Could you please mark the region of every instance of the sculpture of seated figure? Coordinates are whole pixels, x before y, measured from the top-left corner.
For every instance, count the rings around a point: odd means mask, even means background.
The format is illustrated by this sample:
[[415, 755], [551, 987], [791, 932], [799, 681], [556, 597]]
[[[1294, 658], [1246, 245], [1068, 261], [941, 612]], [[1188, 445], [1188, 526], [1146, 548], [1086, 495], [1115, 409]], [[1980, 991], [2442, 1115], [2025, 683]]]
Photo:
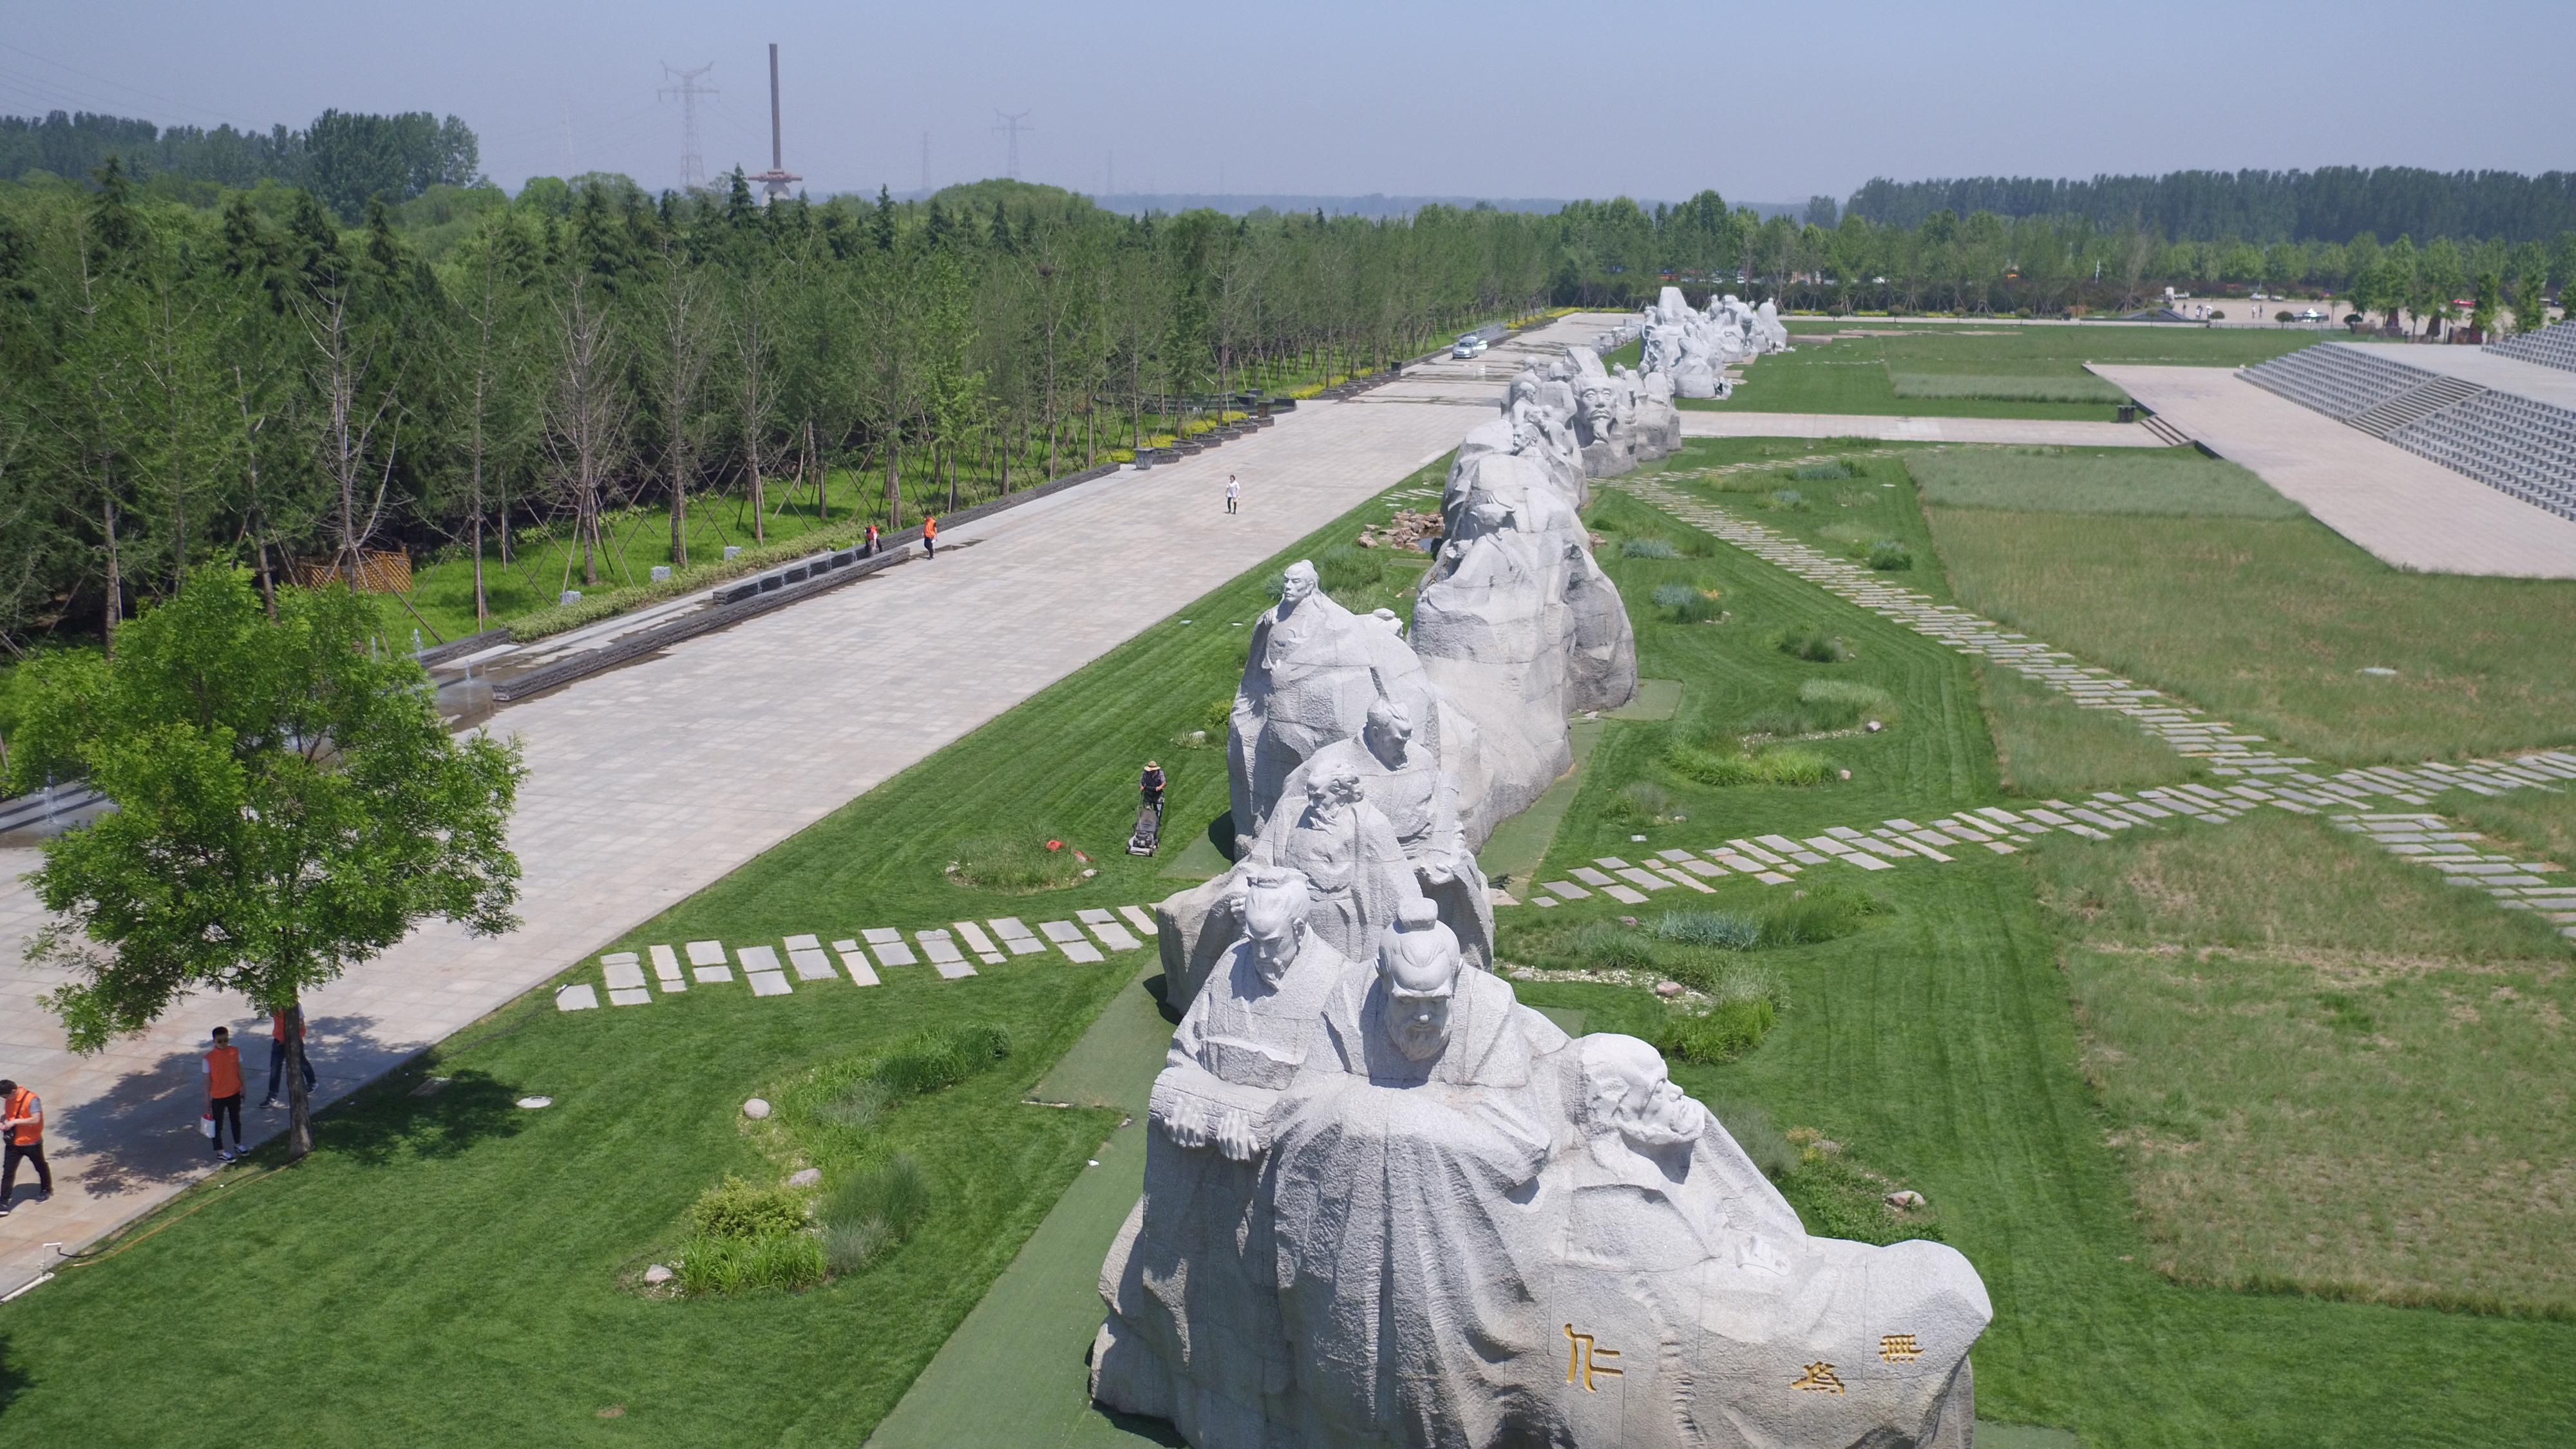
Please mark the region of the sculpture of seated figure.
[[1422, 899], [1414, 869], [1386, 815], [1370, 802], [1355, 764], [1346, 758], [1342, 763], [1306, 772], [1303, 782], [1304, 807], [1284, 822], [1275, 819], [1257, 840], [1248, 859], [1255, 865], [1284, 866], [1302, 873], [1313, 886], [1308, 925], [1315, 935], [1349, 960], [1373, 959], [1379, 935], [1395, 920], [1402, 904]]
[[1675, 1088], [1654, 1048], [1631, 1037], [1594, 1034], [1560, 1052], [1557, 1070], [1569, 1123], [1542, 1177], [1539, 1199], [1552, 1205], [1555, 1272], [1543, 1292], [1566, 1337], [1552, 1363], [1528, 1366], [1530, 1383], [1556, 1385], [1561, 1414], [1581, 1431], [1607, 1407], [1581, 1383], [1566, 1384], [1565, 1364], [1583, 1354], [1616, 1353], [1624, 1411], [1618, 1442], [1636, 1449], [1767, 1446], [1783, 1449], [1965, 1449], [1974, 1415], [1967, 1351], [1992, 1315], [1978, 1275], [1955, 1249], [1922, 1241], [1882, 1247], [1806, 1236], [1794, 1212], [1705, 1109]]
[[1151, 1098], [1144, 1193], [1104, 1262], [1099, 1288], [1109, 1310], [1092, 1352], [1092, 1397], [1114, 1409], [1170, 1419], [1201, 1448], [1269, 1445], [1291, 1380], [1287, 1345], [1280, 1324], [1262, 1164], [1270, 1142], [1272, 1109], [1319, 1038], [1323, 1002], [1342, 984], [1348, 963], [1311, 929], [1309, 883], [1294, 871], [1267, 868], [1241, 882], [1238, 912], [1248, 931], [1196, 995], [1174, 1036]]
[[[1434, 904], [1440, 920], [1455, 934], [1467, 965], [1490, 970], [1494, 929], [1488, 885], [1470, 847], [1458, 814], [1456, 780], [1414, 743], [1414, 723], [1403, 703], [1382, 697], [1371, 705], [1362, 735], [1326, 747], [1289, 779], [1290, 792], [1303, 792], [1311, 779], [1347, 772], [1358, 780], [1363, 799], [1387, 819], [1405, 859], [1412, 865], [1419, 893]], [[1283, 858], [1288, 847], [1288, 811], [1278, 811], [1253, 853], [1254, 860]]]
[[1544, 1265], [1526, 1260], [1544, 1216], [1528, 1195], [1550, 1139], [1549, 1083], [1532, 1063], [1566, 1039], [1492, 974], [1464, 970], [1448, 931], [1423, 902], [1409, 907], [1371, 968], [1353, 967], [1326, 1006], [1326, 1041], [1280, 1107], [1272, 1173], [1280, 1307], [1293, 1361], [1296, 1444], [1322, 1449], [1456, 1449], [1561, 1443], [1544, 1396], [1508, 1377], [1526, 1358], [1549, 1356], [1558, 1329], [1525, 1285]]
[[1245, 671], [1232, 711], [1229, 736], [1229, 779], [1234, 828], [1239, 838], [1255, 836], [1279, 801], [1286, 778], [1319, 748], [1358, 733], [1368, 705], [1382, 690], [1408, 703], [1427, 728], [1426, 747], [1439, 754], [1430, 685], [1400, 632], [1360, 618], [1322, 592], [1313, 563], [1301, 560], [1284, 571], [1281, 599], [1254, 624]]

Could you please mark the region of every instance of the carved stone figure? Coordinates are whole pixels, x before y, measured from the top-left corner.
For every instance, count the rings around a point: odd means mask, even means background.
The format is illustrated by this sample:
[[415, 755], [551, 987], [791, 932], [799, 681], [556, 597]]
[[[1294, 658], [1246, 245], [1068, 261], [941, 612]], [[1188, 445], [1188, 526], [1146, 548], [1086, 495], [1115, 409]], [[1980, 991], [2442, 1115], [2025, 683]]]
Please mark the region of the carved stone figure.
[[1317, 936], [1349, 960], [1373, 958], [1378, 938], [1406, 903], [1421, 899], [1416, 874], [1387, 816], [1372, 803], [1355, 762], [1348, 759], [1304, 773], [1304, 806], [1291, 817], [1284, 809], [1257, 840], [1248, 861], [1255, 867], [1282, 866], [1301, 872], [1313, 885], [1308, 924]]
[[1550, 1133], [1532, 1062], [1565, 1040], [1546, 1020], [1520, 1007], [1500, 978], [1461, 968], [1454, 941], [1424, 905], [1415, 905], [1384, 942], [1374, 968], [1349, 971], [1326, 1008], [1326, 1046], [1282, 1105], [1272, 1171], [1281, 1316], [1291, 1348], [1298, 1443], [1317, 1446], [1473, 1446], [1558, 1443], [1546, 1400], [1514, 1379], [1522, 1359], [1549, 1351], [1554, 1326], [1526, 1287], [1537, 1212], [1524, 1193], [1543, 1163]]
[[1302, 560], [1286, 569], [1280, 601], [1253, 625], [1249, 659], [1233, 706], [1229, 735], [1229, 770], [1233, 826], [1239, 838], [1258, 835], [1289, 775], [1323, 746], [1359, 733], [1369, 704], [1383, 692], [1406, 703], [1426, 728], [1428, 749], [1439, 754], [1433, 695], [1419, 663], [1391, 621], [1360, 619], [1321, 591], [1314, 565]]
[[[1418, 893], [1433, 903], [1442, 922], [1456, 935], [1468, 966], [1490, 969], [1492, 958], [1493, 921], [1489, 890], [1458, 813], [1456, 780], [1414, 742], [1415, 728], [1406, 705], [1384, 698], [1371, 705], [1362, 735], [1326, 747], [1289, 779], [1290, 793], [1304, 792], [1313, 781], [1347, 774], [1356, 780], [1364, 802], [1385, 817], [1414, 876]], [[1286, 860], [1290, 842], [1289, 813], [1276, 811], [1250, 859]]]
[[[1556, 1066], [1570, 1111], [1537, 1193], [1555, 1214], [1548, 1295], [1569, 1336], [1550, 1370], [1615, 1353], [1623, 1415], [1615, 1442], [1640, 1449], [1751, 1445], [1965, 1449], [1974, 1408], [1966, 1353], [1992, 1315], [1982, 1284], [1963, 1256], [1943, 1245], [1914, 1241], [1883, 1247], [1806, 1236], [1793, 1211], [1699, 1104], [1679, 1092], [1652, 1047], [1633, 1038], [1599, 1034], [1574, 1041]], [[1563, 1391], [1562, 1410], [1571, 1424], [1597, 1424], [1605, 1404], [1580, 1384]]]
[[1092, 1351], [1092, 1397], [1124, 1411], [1169, 1419], [1196, 1443], [1259, 1446], [1272, 1442], [1268, 1425], [1286, 1423], [1290, 1365], [1278, 1314], [1268, 1192], [1260, 1184], [1275, 1105], [1320, 1039], [1323, 1004], [1341, 986], [1348, 962], [1311, 928], [1309, 883], [1295, 871], [1269, 868], [1242, 880], [1237, 914], [1248, 931], [1192, 1002], [1176, 1032], [1151, 1098], [1145, 1189], [1103, 1264], [1100, 1289], [1110, 1309]]

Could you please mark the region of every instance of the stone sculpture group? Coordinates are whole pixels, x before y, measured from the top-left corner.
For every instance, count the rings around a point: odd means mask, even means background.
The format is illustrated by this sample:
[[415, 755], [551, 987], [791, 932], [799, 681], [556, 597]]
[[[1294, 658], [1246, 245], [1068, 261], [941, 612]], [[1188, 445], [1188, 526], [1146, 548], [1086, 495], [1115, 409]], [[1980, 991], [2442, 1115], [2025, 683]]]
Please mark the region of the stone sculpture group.
[[1671, 375], [1673, 394], [1685, 398], [1722, 398], [1732, 390], [1723, 368], [1763, 354], [1788, 350], [1788, 336], [1772, 302], [1765, 300], [1758, 309], [1749, 307], [1732, 294], [1712, 298], [1704, 312], [1690, 308], [1679, 288], [1663, 287], [1657, 302], [1644, 308], [1640, 372], [1650, 376], [1660, 371]]
[[1359, 616], [1321, 592], [1312, 566], [1296, 564], [1254, 631], [1228, 738], [1237, 866], [1157, 907], [1168, 999], [1188, 1005], [1151, 1098], [1145, 1189], [1101, 1270], [1107, 1316], [1094, 1345], [1092, 1394], [1106, 1408], [1171, 1420], [1196, 1449], [1484, 1449], [1488, 1446], [1965, 1446], [1974, 1414], [1967, 1351], [1991, 1315], [1981, 1280], [1958, 1252], [1926, 1242], [1882, 1248], [1806, 1236], [1796, 1214], [1711, 1114], [1673, 1085], [1653, 1047], [1624, 1035], [1566, 1036], [1494, 974], [1492, 897], [1473, 850], [1568, 768], [1567, 717], [1624, 703], [1635, 693], [1634, 641], [1616, 590], [1594, 562], [1579, 514], [1594, 478], [1677, 447], [1667, 363], [1652, 334], [1674, 311], [1757, 338], [1767, 314], [1689, 313], [1673, 290], [1648, 316], [1648, 369], [1608, 373], [1588, 348], [1522, 371], [1496, 419], [1471, 430], [1454, 460], [1442, 509], [1447, 534], [1419, 591], [1410, 638], [1390, 610]]

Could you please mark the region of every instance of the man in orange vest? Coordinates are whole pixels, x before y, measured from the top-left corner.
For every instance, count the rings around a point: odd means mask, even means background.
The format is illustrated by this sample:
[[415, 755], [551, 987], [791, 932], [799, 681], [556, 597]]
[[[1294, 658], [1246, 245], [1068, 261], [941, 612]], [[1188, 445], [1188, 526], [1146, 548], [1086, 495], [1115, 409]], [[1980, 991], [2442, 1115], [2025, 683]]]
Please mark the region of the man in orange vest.
[[926, 517], [922, 526], [922, 534], [926, 558], [935, 558], [935, 547], [938, 528], [938, 521], [935, 515]]
[[[207, 1115], [213, 1129], [210, 1134], [217, 1156], [228, 1162], [236, 1160], [242, 1149], [241, 1115], [243, 1083], [239, 1050], [230, 1044], [228, 1027], [218, 1026], [212, 1032], [213, 1046], [202, 1058], [207, 1085], [209, 1103]], [[233, 1147], [228, 1151], [223, 1144], [223, 1128], [228, 1115], [231, 1125]]]
[[0, 1079], [0, 1135], [5, 1137], [5, 1165], [0, 1165], [0, 1216], [6, 1216], [13, 1206], [15, 1176], [22, 1159], [32, 1160], [39, 1175], [40, 1201], [48, 1200], [53, 1192], [50, 1171], [42, 1149], [43, 1109], [38, 1095], [11, 1080]]

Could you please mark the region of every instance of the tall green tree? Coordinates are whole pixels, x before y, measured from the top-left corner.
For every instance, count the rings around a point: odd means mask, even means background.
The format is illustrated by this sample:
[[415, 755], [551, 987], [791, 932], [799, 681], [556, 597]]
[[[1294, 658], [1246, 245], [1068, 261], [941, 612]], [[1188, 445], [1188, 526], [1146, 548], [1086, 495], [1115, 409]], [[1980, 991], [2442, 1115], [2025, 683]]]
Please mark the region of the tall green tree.
[[[116, 807], [86, 828], [48, 840], [33, 886], [54, 918], [29, 955], [69, 971], [73, 979], [44, 998], [82, 1054], [146, 1027], [194, 990], [238, 990], [262, 1010], [300, 1015], [307, 994], [397, 943], [420, 921], [444, 918], [486, 935], [511, 928], [520, 872], [504, 833], [524, 770], [514, 744], [446, 731], [419, 666], [373, 647], [373, 613], [343, 589], [289, 592], [272, 622], [244, 571], [210, 566], [193, 571], [175, 594], [129, 623], [114, 659], [64, 650], [33, 662], [31, 697], [9, 759], [9, 791], [19, 793], [52, 774], [82, 773]], [[300, 1158], [313, 1145], [300, 1035], [291, 1033], [289, 1154]]]

